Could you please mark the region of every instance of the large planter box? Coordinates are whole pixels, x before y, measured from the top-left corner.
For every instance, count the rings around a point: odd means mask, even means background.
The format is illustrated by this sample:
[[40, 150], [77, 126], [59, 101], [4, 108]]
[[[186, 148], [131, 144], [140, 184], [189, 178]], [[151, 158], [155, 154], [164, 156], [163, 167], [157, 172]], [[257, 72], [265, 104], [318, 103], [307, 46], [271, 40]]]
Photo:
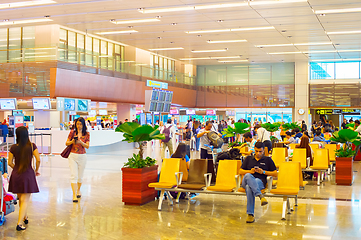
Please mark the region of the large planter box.
[[352, 158], [342, 158], [336, 157], [336, 184], [339, 185], [352, 185], [353, 179], [353, 162]]
[[147, 184], [158, 181], [158, 165], [154, 165], [156, 166], [135, 169], [133, 168], [122, 168], [122, 201], [127, 205], [142, 205], [149, 202], [154, 200], [156, 196], [156, 192], [153, 188], [149, 188]]

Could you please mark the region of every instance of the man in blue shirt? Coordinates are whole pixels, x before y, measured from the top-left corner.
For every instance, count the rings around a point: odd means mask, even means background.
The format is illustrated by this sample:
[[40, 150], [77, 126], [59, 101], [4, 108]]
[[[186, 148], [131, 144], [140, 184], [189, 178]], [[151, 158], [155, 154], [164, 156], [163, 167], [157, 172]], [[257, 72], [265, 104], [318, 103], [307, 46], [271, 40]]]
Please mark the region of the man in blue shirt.
[[324, 137], [321, 136], [321, 130], [316, 130], [316, 135], [313, 140], [313, 142], [324, 142], [325, 141]]
[[295, 133], [295, 138], [301, 138], [303, 135], [302, 131], [301, 133], [299, 129], [300, 128], [296, 128], [292, 131]]

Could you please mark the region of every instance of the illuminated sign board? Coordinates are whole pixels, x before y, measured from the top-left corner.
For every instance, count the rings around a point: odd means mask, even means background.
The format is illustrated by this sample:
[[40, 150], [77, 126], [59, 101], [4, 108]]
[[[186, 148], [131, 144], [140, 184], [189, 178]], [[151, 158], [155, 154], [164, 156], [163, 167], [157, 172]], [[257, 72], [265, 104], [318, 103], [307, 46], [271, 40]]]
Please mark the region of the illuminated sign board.
[[147, 80], [147, 86], [150, 87], [164, 89], [168, 89], [168, 83], [160, 82], [159, 81]]

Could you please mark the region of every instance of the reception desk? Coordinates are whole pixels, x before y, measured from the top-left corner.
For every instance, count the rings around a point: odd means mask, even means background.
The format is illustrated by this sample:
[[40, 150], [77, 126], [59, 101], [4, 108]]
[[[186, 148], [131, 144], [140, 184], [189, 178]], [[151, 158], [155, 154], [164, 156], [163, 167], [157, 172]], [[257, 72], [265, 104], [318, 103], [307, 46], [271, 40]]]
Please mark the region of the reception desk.
[[[35, 143], [38, 147], [40, 153], [48, 153], [52, 152], [57, 154], [62, 152], [64, 150], [66, 141], [70, 132], [69, 130], [35, 130], [35, 136], [30, 136], [30, 140]], [[123, 133], [117, 132], [113, 130], [93, 130], [89, 131], [90, 135], [90, 149], [92, 148], [111, 145], [117, 143], [121, 142], [124, 138], [123, 137]], [[43, 143], [43, 148], [40, 147]]]

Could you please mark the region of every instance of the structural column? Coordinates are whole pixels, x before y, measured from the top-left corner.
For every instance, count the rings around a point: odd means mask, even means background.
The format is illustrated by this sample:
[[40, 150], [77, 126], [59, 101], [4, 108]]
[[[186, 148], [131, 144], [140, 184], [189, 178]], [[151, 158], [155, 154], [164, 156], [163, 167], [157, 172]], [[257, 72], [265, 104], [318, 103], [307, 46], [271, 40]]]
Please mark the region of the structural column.
[[[306, 120], [305, 121], [308, 127], [309, 125], [309, 113], [308, 115], [309, 109], [309, 72], [308, 61], [296, 61], [295, 64], [295, 107], [293, 111], [293, 120], [297, 122], [304, 120]], [[304, 110], [304, 114], [300, 114], [299, 110], [301, 109]]]

